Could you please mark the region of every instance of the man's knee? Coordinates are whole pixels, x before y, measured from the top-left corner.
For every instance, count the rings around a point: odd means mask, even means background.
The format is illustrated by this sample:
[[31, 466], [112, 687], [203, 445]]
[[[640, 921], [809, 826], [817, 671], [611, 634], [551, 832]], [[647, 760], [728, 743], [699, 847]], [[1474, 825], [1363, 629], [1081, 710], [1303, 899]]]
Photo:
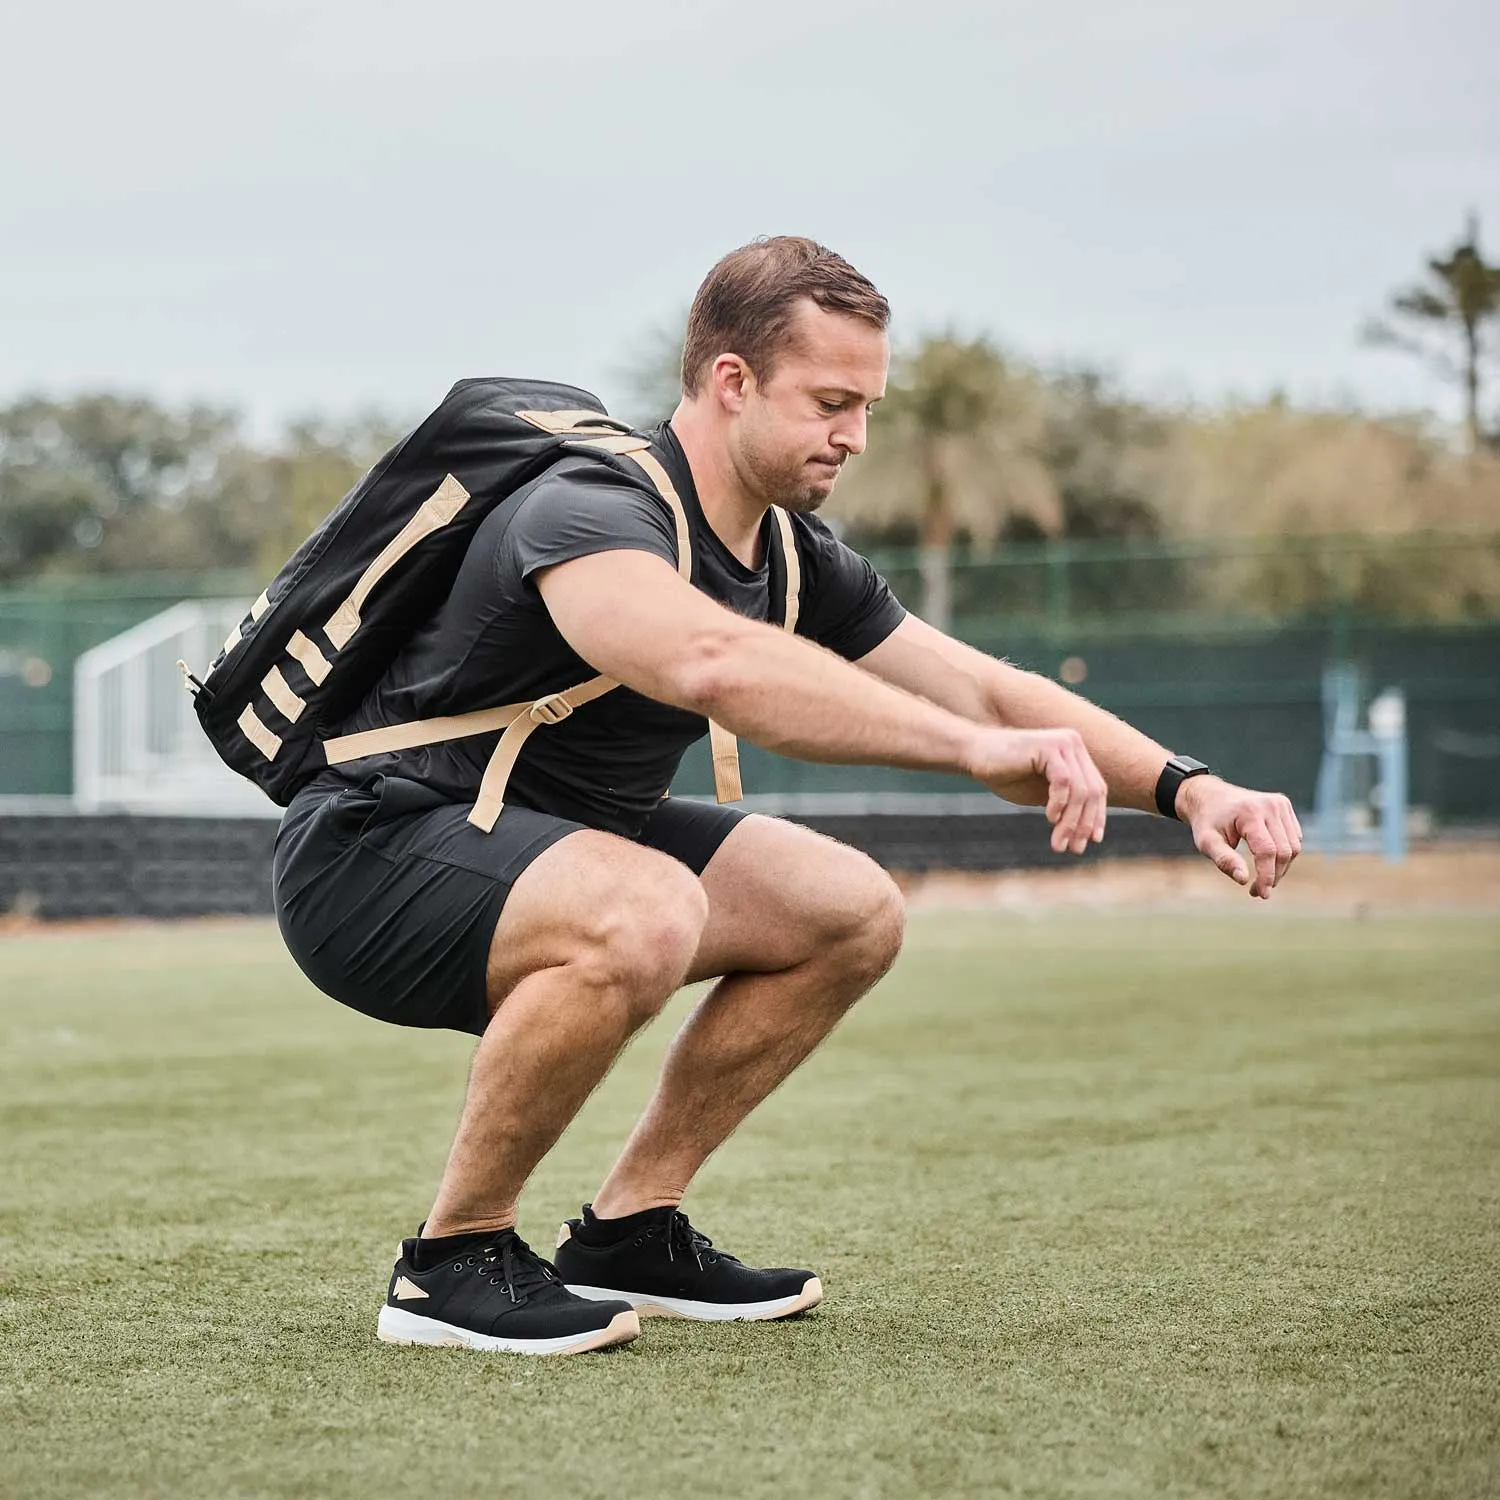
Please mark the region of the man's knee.
[[888, 874], [872, 861], [860, 855], [857, 873], [851, 876], [842, 945], [846, 950], [845, 962], [858, 966], [872, 984], [888, 971], [899, 955], [905, 932], [906, 906], [902, 892]]
[[697, 950], [708, 916], [708, 899], [700, 883], [686, 867], [666, 856], [648, 860], [628, 883], [611, 890], [595, 903], [580, 925], [576, 955], [572, 960], [585, 984], [606, 1003], [620, 1006], [631, 1029], [654, 1016], [683, 982]]
[[837, 856], [828, 862], [819, 903], [806, 913], [805, 940], [810, 955], [836, 966], [841, 976], [862, 979], [868, 989], [891, 967], [900, 951], [904, 933], [906, 911], [904, 898], [892, 878], [870, 858], [854, 849], [840, 848]]

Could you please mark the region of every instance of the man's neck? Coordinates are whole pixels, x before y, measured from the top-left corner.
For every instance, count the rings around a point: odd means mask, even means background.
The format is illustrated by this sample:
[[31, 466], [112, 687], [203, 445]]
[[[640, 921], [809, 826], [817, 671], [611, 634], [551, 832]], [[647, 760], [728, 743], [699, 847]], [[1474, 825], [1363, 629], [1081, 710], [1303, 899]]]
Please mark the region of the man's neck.
[[766, 504], [747, 492], [735, 470], [727, 449], [705, 417], [690, 403], [684, 400], [673, 415], [670, 424], [687, 459], [703, 514], [709, 526], [734, 556], [748, 568], [760, 567], [762, 526], [767, 510]]

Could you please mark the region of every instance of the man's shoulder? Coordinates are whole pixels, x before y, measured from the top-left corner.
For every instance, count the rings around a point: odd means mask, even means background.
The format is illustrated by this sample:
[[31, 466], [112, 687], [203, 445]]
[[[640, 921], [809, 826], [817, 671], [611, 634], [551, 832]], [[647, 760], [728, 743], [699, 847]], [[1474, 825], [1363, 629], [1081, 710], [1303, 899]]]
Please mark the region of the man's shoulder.
[[541, 490], [574, 490], [588, 494], [604, 491], [616, 491], [656, 496], [656, 489], [644, 472], [626, 458], [609, 452], [582, 448], [564, 453], [527, 486], [527, 496]]
[[530, 482], [517, 496], [512, 510], [536, 523], [546, 516], [647, 517], [666, 519], [668, 504], [644, 471], [615, 455], [582, 451], [566, 453]]
[[595, 553], [620, 549], [648, 551], [676, 563], [676, 532], [665, 503], [642, 474], [639, 481], [607, 461], [609, 456], [573, 452], [560, 458], [526, 488], [507, 509], [501, 566], [518, 569], [523, 579], [540, 569]]

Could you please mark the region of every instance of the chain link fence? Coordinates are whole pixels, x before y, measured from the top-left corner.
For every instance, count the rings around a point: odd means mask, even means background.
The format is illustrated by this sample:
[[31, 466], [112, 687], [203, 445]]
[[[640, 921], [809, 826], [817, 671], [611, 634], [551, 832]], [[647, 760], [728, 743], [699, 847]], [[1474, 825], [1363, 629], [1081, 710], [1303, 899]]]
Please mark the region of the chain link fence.
[[[1413, 804], [1445, 823], [1500, 822], [1500, 538], [1495, 536], [1327, 537], [1137, 545], [1070, 543], [1008, 548], [1003, 555], [958, 554], [953, 561], [954, 632], [983, 649], [1067, 683], [1171, 746], [1208, 761], [1239, 780], [1286, 789], [1302, 806], [1310, 806], [1323, 742], [1321, 676], [1329, 661], [1355, 664], [1372, 694], [1392, 685], [1407, 694]], [[81, 654], [185, 599], [252, 597], [265, 580], [243, 573], [58, 582], [0, 595], [0, 796], [73, 795], [73, 675]], [[835, 768], [788, 761], [745, 746], [745, 783], [750, 796], [811, 811], [894, 797], [974, 794], [964, 781], [874, 768]], [[916, 610], [921, 602], [919, 558], [909, 552], [872, 555], [903, 601]], [[693, 753], [685, 765], [677, 790], [704, 794], [713, 786], [706, 753]]]

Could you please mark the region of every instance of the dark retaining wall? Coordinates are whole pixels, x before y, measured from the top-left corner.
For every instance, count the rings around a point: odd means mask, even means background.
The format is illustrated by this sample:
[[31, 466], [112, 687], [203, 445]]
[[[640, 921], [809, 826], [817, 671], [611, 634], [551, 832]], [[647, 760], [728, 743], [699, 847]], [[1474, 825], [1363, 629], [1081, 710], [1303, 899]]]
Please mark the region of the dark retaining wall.
[[[156, 917], [270, 913], [270, 863], [275, 821], [251, 818], [41, 815], [0, 817], [0, 910], [57, 919], [109, 916]], [[798, 814], [794, 820], [862, 849], [891, 870], [916, 873], [939, 869], [980, 871], [1068, 865], [1072, 857], [1052, 855], [1040, 813]], [[1115, 814], [1105, 843], [1084, 859], [1189, 854], [1193, 849], [1185, 828], [1154, 817]]]

